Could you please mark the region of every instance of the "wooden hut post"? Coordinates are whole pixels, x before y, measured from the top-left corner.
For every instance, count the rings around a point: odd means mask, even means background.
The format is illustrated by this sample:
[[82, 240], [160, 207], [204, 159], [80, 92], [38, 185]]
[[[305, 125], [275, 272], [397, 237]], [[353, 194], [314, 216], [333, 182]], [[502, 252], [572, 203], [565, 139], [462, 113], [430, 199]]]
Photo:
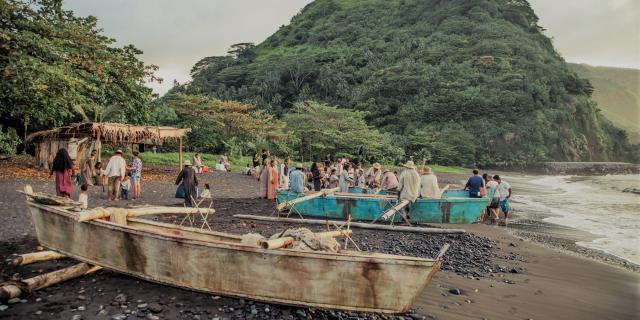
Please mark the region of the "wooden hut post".
[[99, 130], [97, 133], [96, 141], [94, 147], [97, 151], [97, 157], [98, 155], [97, 162], [101, 162], [101, 135]]
[[179, 170], [181, 170], [183, 166], [183, 140], [181, 136], [179, 139]]

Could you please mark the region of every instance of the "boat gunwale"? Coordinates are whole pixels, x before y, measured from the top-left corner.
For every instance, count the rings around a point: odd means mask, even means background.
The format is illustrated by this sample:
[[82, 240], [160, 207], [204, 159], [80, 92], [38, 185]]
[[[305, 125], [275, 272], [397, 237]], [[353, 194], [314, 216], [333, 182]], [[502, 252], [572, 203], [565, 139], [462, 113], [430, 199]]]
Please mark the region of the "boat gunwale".
[[[397, 200], [397, 196], [362, 196], [359, 194], [329, 194], [315, 199], [333, 199], [344, 199], [356, 201], [375, 201], [377, 202], [382, 201]], [[461, 202], [484, 203], [485, 202], [487, 203], [492, 199], [487, 197], [479, 198], [451, 197], [444, 198], [436, 199], [422, 198], [418, 198], [415, 203], [437, 203], [450, 202], [454, 203]], [[278, 194], [289, 197], [288, 193], [282, 192]], [[314, 193], [303, 193], [305, 195], [312, 194]]]
[[[33, 206], [44, 211], [64, 216], [70, 219], [75, 223], [87, 223], [102, 227], [127, 233], [131, 233], [143, 236], [149, 236], [166, 241], [179, 242], [195, 246], [206, 247], [229, 250], [240, 251], [262, 254], [268, 254], [284, 256], [296, 256], [302, 258], [355, 262], [404, 265], [432, 267], [441, 260], [408, 256], [401, 256], [372, 252], [368, 256], [356, 251], [348, 251], [348, 253], [336, 253], [317, 251], [303, 251], [288, 249], [270, 250], [241, 244], [222, 241], [207, 241], [187, 238], [182, 236], [161, 234], [145, 230], [137, 229], [131, 226], [124, 226], [105, 220], [94, 220], [83, 222], [76, 221], [77, 214], [68, 210], [54, 206], [44, 205], [28, 200], [28, 205]], [[159, 227], [164, 227], [168, 229], [174, 229], [183, 230], [182, 227], [171, 224], [153, 221], [148, 220]], [[214, 232], [210, 233], [206, 231], [202, 230], [198, 233], [218, 236]], [[135, 223], [146, 223], [145, 219], [135, 219]], [[53, 250], [65, 253], [60, 250], [53, 248]]]

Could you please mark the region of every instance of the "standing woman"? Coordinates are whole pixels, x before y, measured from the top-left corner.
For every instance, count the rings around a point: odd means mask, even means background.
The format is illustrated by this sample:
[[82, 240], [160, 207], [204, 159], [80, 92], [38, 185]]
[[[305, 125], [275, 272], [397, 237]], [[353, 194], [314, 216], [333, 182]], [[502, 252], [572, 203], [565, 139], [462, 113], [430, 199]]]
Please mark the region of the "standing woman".
[[271, 200], [277, 199], [276, 198], [276, 190], [278, 186], [278, 177], [277, 164], [277, 160], [271, 160], [269, 168], [269, 177], [268, 179], [269, 181], [267, 193], [267, 198]]
[[141, 185], [140, 187], [142, 167], [142, 162], [139, 156], [139, 152], [134, 150], [133, 154], [133, 158], [130, 169], [131, 171], [131, 179], [133, 190], [132, 200], [137, 200], [140, 196], [141, 190], [140, 191]]
[[263, 160], [263, 164], [258, 175], [258, 181], [260, 182], [260, 186], [259, 197], [265, 199], [266, 199], [268, 195], [269, 181], [270, 170], [269, 165], [267, 160]]
[[321, 189], [321, 173], [316, 162], [313, 162], [311, 166], [311, 170], [313, 186], [315, 191], [320, 191]]
[[197, 153], [196, 153], [193, 158], [193, 168], [194, 168], [196, 173], [202, 173], [202, 167], [203, 165], [202, 160], [199, 154]]
[[349, 168], [349, 163], [345, 163], [342, 171], [339, 176], [339, 192], [348, 192], [350, 183], [353, 182], [353, 179], [349, 178], [348, 172]]
[[72, 190], [72, 176], [74, 168], [74, 164], [68, 153], [66, 149], [63, 148], [58, 150], [53, 162], [49, 177], [51, 178], [55, 172], [55, 179], [56, 195], [71, 198]]

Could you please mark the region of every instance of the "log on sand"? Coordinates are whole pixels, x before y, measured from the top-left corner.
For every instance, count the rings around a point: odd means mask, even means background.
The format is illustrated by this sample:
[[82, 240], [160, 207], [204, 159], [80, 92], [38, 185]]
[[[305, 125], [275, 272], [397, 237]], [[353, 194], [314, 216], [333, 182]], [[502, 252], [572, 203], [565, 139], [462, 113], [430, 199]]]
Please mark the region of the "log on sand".
[[84, 263], [80, 263], [75, 265], [31, 278], [23, 280], [19, 282], [3, 285], [0, 289], [0, 299], [4, 299], [6, 300], [18, 297], [24, 292], [32, 292], [71, 279], [96, 272], [102, 268], [98, 266], [94, 266]]
[[[409, 232], [435, 234], [459, 234], [467, 232], [463, 229], [450, 229], [430, 228], [416, 227], [394, 226], [366, 223], [351, 222], [349, 226], [364, 229], [373, 229], [390, 231]], [[238, 214], [233, 216], [233, 217], [241, 219], [264, 221], [289, 223], [312, 224], [322, 225], [331, 224], [336, 224], [338, 225], [344, 223], [344, 221], [324, 220], [304, 219], [271, 217], [251, 215], [246, 215]]]
[[136, 217], [148, 215], [165, 214], [191, 214], [206, 213], [210, 214], [215, 212], [215, 209], [199, 208], [169, 207], [152, 207], [130, 208], [102, 208], [100, 207], [78, 213], [76, 220], [80, 222], [88, 221], [96, 219], [110, 218], [112, 214], [122, 215], [122, 210], [126, 211], [126, 217]]
[[[292, 237], [284, 237], [270, 240], [260, 240], [259, 245], [264, 249], [278, 249], [286, 246], [294, 242], [296, 240]], [[338, 231], [320, 232], [315, 234], [320, 237], [331, 237], [352, 236], [352, 230], [336, 230]]]
[[324, 189], [318, 192], [301, 197], [288, 201], [284, 201], [280, 203], [276, 207], [278, 211], [282, 211], [293, 206], [294, 205], [298, 203], [314, 199], [319, 197], [328, 195], [336, 192], [340, 189], [338, 188], [335, 188], [331, 189]]
[[66, 257], [65, 255], [52, 251], [39, 251], [41, 252], [30, 253], [19, 255], [11, 260], [11, 265], [16, 266], [25, 265], [38, 262], [52, 260], [61, 259]]

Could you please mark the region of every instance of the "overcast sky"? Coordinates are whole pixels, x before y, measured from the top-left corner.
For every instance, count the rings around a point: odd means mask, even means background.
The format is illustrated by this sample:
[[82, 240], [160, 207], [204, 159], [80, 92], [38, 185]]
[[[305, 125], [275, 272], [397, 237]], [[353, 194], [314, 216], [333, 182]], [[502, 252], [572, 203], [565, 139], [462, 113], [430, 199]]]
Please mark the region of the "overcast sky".
[[[174, 79], [182, 83], [189, 80], [189, 71], [195, 62], [206, 56], [224, 55], [231, 44], [242, 42], [260, 43], [298, 12], [311, 0], [89, 0], [65, 0], [65, 7], [74, 11], [81, 16], [96, 15], [105, 34], [118, 40], [118, 45], [133, 44], [144, 51], [142, 58], [147, 64], [157, 64], [160, 68], [158, 74], [166, 80], [162, 85], [153, 85], [155, 92], [163, 93], [170, 88]], [[569, 61], [600, 65], [640, 68], [640, 0], [529, 0], [540, 19], [540, 25], [547, 29], [546, 34], [554, 39], [555, 48]]]

